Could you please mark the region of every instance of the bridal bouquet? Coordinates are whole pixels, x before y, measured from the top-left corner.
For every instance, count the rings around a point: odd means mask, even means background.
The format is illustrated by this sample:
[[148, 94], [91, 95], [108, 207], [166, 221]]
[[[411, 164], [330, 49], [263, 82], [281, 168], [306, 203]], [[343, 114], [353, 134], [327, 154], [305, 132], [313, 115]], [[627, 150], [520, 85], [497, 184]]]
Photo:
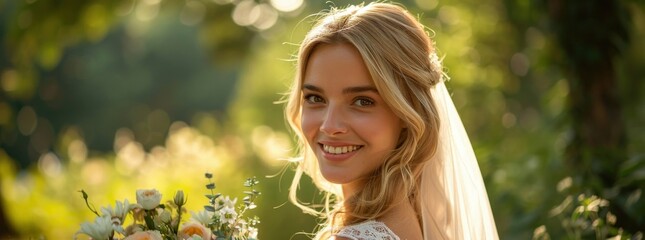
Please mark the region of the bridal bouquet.
[[[102, 213], [98, 213], [88, 201], [88, 196], [85, 191], [81, 190], [83, 197], [88, 208], [98, 216], [93, 223], [87, 222], [81, 224], [81, 229], [76, 233], [75, 238], [80, 234], [88, 235], [92, 240], [133, 239], [176, 240], [190, 239], [195, 240], [231, 240], [236, 239], [256, 240], [258, 232], [256, 226], [259, 222], [258, 217], [248, 218], [242, 218], [245, 212], [256, 207], [254, 202], [260, 193], [253, 187], [259, 183], [256, 178], [248, 178], [243, 184], [250, 189], [244, 192], [245, 196], [240, 204], [236, 206], [237, 200], [214, 192], [215, 185], [211, 180], [213, 175], [207, 172], [205, 175], [209, 182], [206, 187], [211, 193], [206, 195], [209, 204], [204, 206], [204, 210], [197, 212], [191, 212], [191, 217], [189, 221], [183, 221], [186, 199], [182, 190], [177, 191], [173, 199], [165, 204], [161, 203], [162, 196], [156, 189], [143, 189], [136, 192], [136, 203], [131, 203], [126, 199], [122, 201], [116, 201], [115, 207], [109, 206], [100, 208]], [[123, 226], [128, 215], [132, 215], [132, 223], [127, 226]]]

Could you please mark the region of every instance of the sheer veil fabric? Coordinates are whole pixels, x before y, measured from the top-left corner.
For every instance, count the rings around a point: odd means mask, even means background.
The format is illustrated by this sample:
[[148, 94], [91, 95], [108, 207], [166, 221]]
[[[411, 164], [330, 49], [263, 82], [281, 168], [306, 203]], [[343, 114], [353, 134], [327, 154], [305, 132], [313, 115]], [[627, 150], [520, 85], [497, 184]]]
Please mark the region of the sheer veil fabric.
[[421, 217], [423, 224], [424, 239], [499, 239], [485, 187], [475, 154], [462, 122], [459, 116], [443, 81], [434, 86], [431, 93], [437, 107], [440, 121], [439, 141], [436, 154], [424, 167], [419, 188]]

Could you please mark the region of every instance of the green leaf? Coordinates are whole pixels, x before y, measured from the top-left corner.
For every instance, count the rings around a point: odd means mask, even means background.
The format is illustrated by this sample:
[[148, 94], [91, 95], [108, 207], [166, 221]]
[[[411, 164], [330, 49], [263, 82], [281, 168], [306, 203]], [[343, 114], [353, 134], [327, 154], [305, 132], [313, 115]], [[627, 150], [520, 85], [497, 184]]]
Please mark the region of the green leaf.
[[154, 223], [154, 220], [153, 222], [152, 217], [148, 213], [146, 210], [146, 213], [144, 217], [144, 219], [148, 228], [148, 230], [156, 230]]
[[205, 195], [208, 199], [213, 200], [219, 198], [222, 194], [220, 193], [216, 193], [218, 194], [209, 194]]
[[205, 205], [204, 208], [205, 210], [210, 212], [214, 212], [216, 211], [214, 207], [213, 206]]

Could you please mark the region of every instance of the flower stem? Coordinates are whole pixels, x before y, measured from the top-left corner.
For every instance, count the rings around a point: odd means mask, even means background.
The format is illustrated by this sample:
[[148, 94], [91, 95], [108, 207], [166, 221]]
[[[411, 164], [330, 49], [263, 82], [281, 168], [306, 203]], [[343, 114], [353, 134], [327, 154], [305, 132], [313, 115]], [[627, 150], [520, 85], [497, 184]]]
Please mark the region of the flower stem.
[[154, 223], [154, 221], [152, 219], [151, 214], [150, 216], [151, 211], [147, 210], [145, 210], [145, 214], [144, 219], [148, 228], [148, 230], [156, 230]]
[[[173, 228], [175, 234], [178, 233], [178, 229], [181, 222], [182, 212], [181, 210], [182, 206], [180, 206], [182, 205], [178, 206], [177, 213], [178, 211], [177, 223]], [[172, 227], [172, 222], [171, 225]]]
[[87, 207], [94, 213], [99, 217], [100, 217], [100, 215], [95, 209], [88, 201], [88, 195], [85, 191], [81, 189], [79, 192], [81, 192]]

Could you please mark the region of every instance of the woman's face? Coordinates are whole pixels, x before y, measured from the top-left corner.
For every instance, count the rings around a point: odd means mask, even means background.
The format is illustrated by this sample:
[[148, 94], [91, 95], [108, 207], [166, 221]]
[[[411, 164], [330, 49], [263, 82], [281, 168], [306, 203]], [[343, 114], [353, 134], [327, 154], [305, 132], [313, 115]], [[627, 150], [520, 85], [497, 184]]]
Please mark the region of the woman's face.
[[303, 96], [302, 127], [308, 143], [317, 157], [321, 172], [328, 181], [339, 184], [360, 184], [360, 178], [370, 173], [383, 164], [385, 158], [396, 146], [403, 125], [401, 121], [391, 110], [381, 97], [375, 86], [359, 52], [350, 44], [320, 44], [311, 55], [306, 68], [302, 90]]

